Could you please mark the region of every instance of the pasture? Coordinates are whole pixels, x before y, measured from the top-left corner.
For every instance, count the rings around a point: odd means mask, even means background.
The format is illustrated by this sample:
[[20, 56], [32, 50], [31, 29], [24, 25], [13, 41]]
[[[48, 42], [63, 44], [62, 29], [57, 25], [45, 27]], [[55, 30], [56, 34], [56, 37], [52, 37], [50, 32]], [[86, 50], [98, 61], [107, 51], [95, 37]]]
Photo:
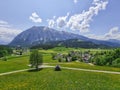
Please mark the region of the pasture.
[[120, 88], [119, 83], [120, 85], [120, 75], [110, 74], [97, 73], [80, 71], [70, 70], [62, 69], [62, 71], [54, 71], [53, 67], [48, 69], [42, 69], [41, 71], [37, 72], [29, 72], [29, 71], [17, 73], [9, 75], [3, 76], [0, 77], [0, 90], [119, 90]]
[[[114, 74], [108, 74], [95, 72], [91, 72], [72, 70], [62, 69], [62, 71], [54, 71], [54, 68], [43, 68], [42, 70], [38, 71], [28, 71], [16, 73], [11, 74], [7, 75], [0, 76], [0, 90], [120, 90], [120, 75]], [[48, 65], [56, 66], [58, 64], [62, 67], [82, 68], [83, 69], [102, 70], [111, 71], [115, 71], [120, 72], [120, 68], [117, 68], [105, 66], [99, 66], [91, 65], [86, 63], [78, 62], [58, 62], [57, 60], [53, 60], [52, 57], [51, 53], [66, 53], [74, 49], [70, 48], [69, 49], [63, 48], [62, 48], [60, 52], [60, 48], [53, 48], [55, 49], [45, 50], [40, 50], [40, 51], [43, 55], [43, 64]], [[0, 60], [0, 73], [8, 72], [17, 70], [28, 69], [29, 67], [29, 55], [22, 55], [24, 56], [14, 57], [8, 57], [8, 59], [9, 60], [5, 61]], [[92, 50], [94, 49], [90, 50], [94, 52], [97, 51], [102, 51], [100, 50]], [[76, 50], [85, 50], [83, 49], [75, 49]]]

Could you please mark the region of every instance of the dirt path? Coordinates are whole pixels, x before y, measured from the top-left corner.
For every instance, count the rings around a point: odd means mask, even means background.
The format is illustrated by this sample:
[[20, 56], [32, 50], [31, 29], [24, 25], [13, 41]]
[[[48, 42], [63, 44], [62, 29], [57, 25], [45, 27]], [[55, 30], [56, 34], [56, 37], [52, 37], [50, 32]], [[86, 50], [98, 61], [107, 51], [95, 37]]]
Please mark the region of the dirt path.
[[86, 69], [76, 68], [63, 67], [61, 67], [65, 69], [76, 70], [84, 71], [91, 72], [99, 72], [103, 73], [116, 74], [120, 74], [120, 72], [109, 71], [97, 70]]
[[[120, 74], [120, 72], [109, 71], [97, 70], [86, 69], [76, 68], [64, 67], [62, 67], [60, 68], [72, 70], [77, 70], [90, 72], [98, 72], [105, 73], [116, 74]], [[56, 66], [45, 66], [42, 68], [47, 68], [50, 67], [48, 68], [52, 67], [52, 68]]]
[[[62, 67], [60, 68], [64, 69], [75, 70], [83, 71], [92, 72], [98, 72], [103, 73], [116, 74], [120, 74], [120, 72], [109, 71], [97, 70], [86, 69], [76, 68]], [[4, 73], [0, 73], [0, 76], [7, 75], [9, 74], [21, 72], [31, 70], [29, 69], [25, 69], [21, 70], [18, 70]], [[52, 66], [44, 65], [40, 67], [38, 68], [54, 68], [56, 66]]]
[[0, 76], [6, 75], [14, 73], [21, 72], [29, 70], [30, 69], [22, 69], [24, 70], [19, 70], [8, 72], [4, 73], [0, 73]]

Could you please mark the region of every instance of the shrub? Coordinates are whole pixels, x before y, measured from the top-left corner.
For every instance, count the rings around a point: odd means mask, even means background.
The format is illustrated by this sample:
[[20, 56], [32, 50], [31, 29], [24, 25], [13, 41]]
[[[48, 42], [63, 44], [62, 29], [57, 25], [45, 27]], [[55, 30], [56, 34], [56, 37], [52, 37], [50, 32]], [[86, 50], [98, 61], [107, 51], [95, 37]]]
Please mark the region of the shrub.
[[112, 63], [112, 66], [116, 67], [120, 67], [120, 58], [115, 59]]
[[94, 58], [93, 57], [93, 61], [95, 65], [100, 65], [101, 66], [106, 65], [106, 60], [105, 62], [104, 56], [98, 56]]

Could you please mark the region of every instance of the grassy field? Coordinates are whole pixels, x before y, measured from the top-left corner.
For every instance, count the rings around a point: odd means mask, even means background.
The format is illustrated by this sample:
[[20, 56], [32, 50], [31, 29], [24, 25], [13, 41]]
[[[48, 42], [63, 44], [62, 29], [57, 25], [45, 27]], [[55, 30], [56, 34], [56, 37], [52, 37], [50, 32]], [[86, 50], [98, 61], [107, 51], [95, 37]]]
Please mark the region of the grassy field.
[[[16, 73], [8, 75], [0, 76], [0, 90], [120, 90], [120, 75], [113, 74], [109, 74], [92, 72], [78, 71], [72, 70], [62, 69], [62, 71], [54, 71], [54, 69], [52, 68], [45, 68], [40, 71], [36, 72], [28, 72], [30, 71]], [[51, 52], [52, 53], [66, 53], [74, 49], [72, 49], [73, 48], [65, 49], [67, 48], [62, 48], [60, 52], [59, 49], [61, 48], [53, 48], [55, 49], [45, 50], [40, 50], [40, 51], [43, 55], [43, 62], [46, 64], [55, 66], [55, 65], [59, 64], [60, 66], [78, 68], [89, 69], [100, 70], [115, 71], [120, 72], [120, 68], [109, 67], [105, 66], [93, 66], [86, 63], [78, 62], [62, 62], [60, 63], [56, 60], [52, 60]], [[29, 63], [29, 55], [24, 55], [22, 56], [16, 56], [8, 57], [8, 59], [9, 60], [5, 61], [0, 60], [0, 73], [8, 72], [18, 70], [30, 68], [28, 67]], [[95, 49], [97, 50], [92, 49], [93, 52], [98, 51], [102, 51], [100, 50]], [[75, 49], [76, 50], [85, 50], [83, 49]]]
[[28, 63], [29, 57], [28, 55], [26, 56], [27, 55], [19, 57], [12, 57], [7, 59], [9, 60], [5, 61], [0, 60], [0, 73], [2, 73], [12, 71], [24, 69], [29, 68], [28, 66], [29, 62]]
[[64, 70], [64, 69], [61, 71], [55, 71], [51, 68], [52, 69], [42, 69], [41, 71], [37, 72], [25, 72], [17, 73], [9, 75], [3, 76], [0, 77], [0, 90], [120, 90], [120, 75], [108, 74], [88, 72], [79, 71], [69, 70]]
[[[61, 66], [68, 67], [80, 68], [89, 69], [101, 70], [116, 71], [120, 72], [120, 68], [109, 67], [105, 66], [93, 66], [85, 63], [79, 62], [70, 62], [68, 63], [64, 62], [60, 63], [56, 60], [52, 60], [51, 52], [52, 53], [61, 53], [59, 52], [64, 53], [66, 53], [72, 50], [77, 50], [86, 51], [89, 49], [83, 49], [79, 48], [81, 49], [66, 48], [61, 48], [61, 51], [60, 48], [53, 48], [55, 49], [45, 50], [39, 50], [43, 55], [43, 63], [47, 63], [49, 65], [54, 65], [54, 66], [58, 64]], [[28, 67], [29, 63], [29, 55], [24, 55], [22, 56], [12, 56], [8, 57], [8, 59], [9, 60], [5, 61], [0, 60], [0, 73], [8, 72], [11, 71], [25, 69], [30, 67]], [[89, 50], [93, 52], [98, 51], [102, 51], [99, 49], [91, 49]]]
[[[101, 66], [91, 65], [87, 63], [79, 62], [70, 62], [66, 63], [57, 63], [58, 64], [61, 66], [66, 67], [70, 67], [79, 68], [88, 69], [99, 70], [112, 71], [120, 72], [120, 68], [111, 67], [107, 66]], [[48, 65], [56, 65], [56, 63], [53, 63], [51, 64]]]

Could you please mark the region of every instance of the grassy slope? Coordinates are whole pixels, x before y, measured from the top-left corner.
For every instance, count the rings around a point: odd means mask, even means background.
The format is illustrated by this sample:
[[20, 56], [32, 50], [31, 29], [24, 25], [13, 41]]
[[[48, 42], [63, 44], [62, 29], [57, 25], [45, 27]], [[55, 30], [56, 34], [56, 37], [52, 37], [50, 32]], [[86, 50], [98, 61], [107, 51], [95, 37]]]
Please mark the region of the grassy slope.
[[3, 76], [0, 77], [0, 90], [120, 90], [120, 85], [119, 87], [120, 81], [120, 75], [110, 74], [97, 73], [89, 72], [78, 71], [70, 70], [55, 71], [52, 69], [42, 69], [41, 71], [37, 72], [23, 72], [9, 75]]
[[28, 62], [29, 56], [22, 56], [20, 57], [14, 57], [10, 58], [6, 61], [4, 61], [0, 60], [0, 73], [2, 73], [12, 71], [24, 69], [28, 68]]
[[[61, 66], [66, 67], [70, 67], [79, 68], [88, 69], [99, 70], [112, 71], [120, 72], [120, 68], [116, 68], [107, 66], [97, 66], [93, 65], [93, 66], [86, 63], [80, 62], [71, 62], [69, 63], [56, 63], [59, 64]], [[54, 63], [50, 64], [48, 65], [57, 65]]]

